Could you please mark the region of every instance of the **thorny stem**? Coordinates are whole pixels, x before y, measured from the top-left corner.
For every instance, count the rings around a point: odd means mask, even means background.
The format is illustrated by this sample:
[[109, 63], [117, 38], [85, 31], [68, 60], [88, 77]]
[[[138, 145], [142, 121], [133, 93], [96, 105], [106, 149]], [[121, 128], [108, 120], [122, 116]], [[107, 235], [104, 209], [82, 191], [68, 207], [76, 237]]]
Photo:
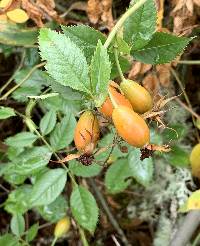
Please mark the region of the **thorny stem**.
[[[176, 80], [179, 86], [182, 91], [186, 101], [190, 109], [193, 110], [188, 96], [187, 93], [186, 93], [184, 88], [182, 82], [176, 72], [173, 68], [170, 68], [172, 74]], [[197, 139], [199, 143], [200, 141], [200, 137], [196, 126], [195, 119], [192, 113], [192, 120], [195, 127]]]
[[139, 1], [127, 10], [118, 21], [111, 32], [110, 33], [104, 45], [105, 48], [108, 48], [115, 36], [120, 29], [123, 25], [127, 18], [131, 15], [147, 1], [148, 0], [141, 0]]
[[89, 179], [89, 182], [93, 189], [96, 194], [96, 195], [100, 202], [108, 217], [112, 225], [120, 236], [125, 246], [130, 246], [130, 245], [123, 231], [120, 227], [118, 223], [112, 214], [103, 196], [99, 190], [93, 179]]
[[118, 55], [118, 51], [117, 47], [114, 46], [114, 53], [116, 65], [121, 79], [123, 82], [125, 80], [121, 67], [119, 61]]
[[4, 100], [12, 93], [18, 88], [31, 76], [33, 72], [39, 68], [44, 66], [46, 63], [47, 62], [43, 62], [43, 63], [38, 64], [32, 68], [28, 74], [17, 84], [7, 92], [0, 98], [0, 100]]
[[19, 65], [17, 69], [16, 70], [8, 80], [0, 89], [0, 93], [13, 81], [14, 77], [18, 71], [22, 68], [26, 52], [24, 51], [23, 51], [21, 60]]
[[200, 65], [200, 60], [181, 60], [176, 63], [180, 64], [193, 65]]

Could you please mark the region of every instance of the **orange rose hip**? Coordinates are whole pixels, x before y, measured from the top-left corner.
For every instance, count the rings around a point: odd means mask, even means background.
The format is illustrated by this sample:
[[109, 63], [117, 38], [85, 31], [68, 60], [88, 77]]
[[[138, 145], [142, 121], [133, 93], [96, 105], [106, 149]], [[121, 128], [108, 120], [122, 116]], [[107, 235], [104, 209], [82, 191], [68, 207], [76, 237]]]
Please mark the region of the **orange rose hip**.
[[90, 111], [85, 111], [81, 116], [78, 121], [77, 125], [75, 129], [74, 140], [76, 148], [81, 152], [87, 153], [89, 154], [90, 152], [91, 154], [94, 149], [99, 138], [100, 133], [99, 124], [97, 119], [95, 115]]
[[146, 123], [142, 117], [129, 108], [123, 106], [119, 106], [113, 110], [112, 117], [114, 125], [118, 133], [122, 138], [124, 140], [131, 145], [135, 147], [142, 148], [142, 147], [150, 142], [150, 132], [148, 127]]
[[[125, 98], [124, 95], [120, 94], [114, 87], [110, 86], [109, 87], [109, 91], [111, 94], [113, 98], [117, 105], [122, 105], [127, 107], [131, 109], [132, 109], [132, 106], [128, 99]], [[105, 101], [102, 106], [101, 105], [100, 112], [106, 117], [112, 117], [112, 113], [114, 108], [111, 101], [109, 97], [107, 97]]]
[[122, 82], [121, 81], [120, 87], [125, 96], [130, 102], [134, 111], [138, 113], [142, 114], [152, 109], [153, 103], [153, 102], [152, 98], [149, 92], [142, 86], [135, 82], [131, 80], [126, 80]]

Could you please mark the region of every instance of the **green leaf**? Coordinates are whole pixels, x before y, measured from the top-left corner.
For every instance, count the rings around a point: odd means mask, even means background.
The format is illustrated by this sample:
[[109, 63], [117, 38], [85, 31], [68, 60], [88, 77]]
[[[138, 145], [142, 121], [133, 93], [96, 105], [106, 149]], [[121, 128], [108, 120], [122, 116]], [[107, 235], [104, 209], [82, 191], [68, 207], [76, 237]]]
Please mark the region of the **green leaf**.
[[28, 97], [31, 96], [38, 96], [36, 95], [40, 94], [40, 89], [35, 87], [23, 87], [19, 88], [12, 93], [12, 98], [19, 102], [26, 102], [28, 101]]
[[5, 234], [1, 236], [0, 237], [0, 245], [9, 246], [22, 246], [18, 241], [16, 237], [11, 234]]
[[38, 172], [48, 164], [52, 154], [47, 147], [43, 146], [39, 146], [41, 147], [33, 147], [35, 148], [28, 149], [22, 153], [18, 156], [16, 158], [10, 165], [10, 167], [7, 171], [6, 173], [8, 174], [12, 174], [21, 175], [27, 176], [32, 174], [32, 175]]
[[0, 106], [0, 119], [7, 119], [8, 118], [16, 115], [13, 108]]
[[116, 39], [117, 49], [119, 53], [125, 55], [129, 55], [130, 53], [131, 47], [126, 43], [124, 39], [119, 36], [116, 36]]
[[150, 183], [152, 179], [153, 175], [153, 163], [152, 158], [147, 158], [142, 161], [140, 160], [140, 156], [141, 154], [139, 149], [133, 149], [130, 153], [128, 157], [128, 162], [131, 172], [131, 176], [135, 178], [137, 182], [145, 186], [148, 186]]
[[167, 63], [173, 60], [179, 55], [181, 54], [187, 45], [193, 38], [179, 37], [175, 36], [171, 34], [159, 32], [156, 32], [153, 36], [149, 43], [144, 47], [135, 51], [132, 50], [131, 54], [132, 54], [135, 59], [143, 63], [152, 64], [154, 65]]
[[26, 54], [24, 60], [24, 67], [29, 67], [31, 68], [40, 62], [40, 58], [39, 54], [38, 49], [37, 47], [33, 48], [26, 48]]
[[99, 40], [103, 43], [106, 41], [106, 37], [100, 32], [86, 25], [78, 25], [76, 26], [62, 26], [62, 29], [65, 35], [73, 41], [77, 46], [83, 50], [84, 54], [89, 62], [90, 62], [91, 59], [96, 49], [97, 44]]
[[40, 52], [42, 59], [47, 61], [46, 68], [49, 74], [59, 83], [63, 85], [68, 86], [74, 89], [90, 94], [90, 80], [88, 74], [88, 66], [85, 57], [79, 47], [75, 45], [72, 41], [63, 34], [53, 31], [44, 28], [40, 30], [39, 42], [40, 48]]
[[59, 150], [64, 148], [68, 146], [73, 140], [74, 132], [76, 124], [76, 121], [74, 116], [69, 110], [68, 113], [59, 124], [58, 122], [53, 132], [51, 133], [50, 138], [50, 142], [54, 150]]
[[22, 235], [25, 229], [25, 225], [24, 216], [23, 218], [22, 214], [17, 214], [13, 215], [13, 216], [11, 220], [11, 225], [10, 223], [12, 233], [19, 237], [20, 236]]
[[33, 28], [23, 28], [19, 25], [13, 24], [11, 24], [7, 22], [0, 21], [0, 43], [7, 44], [5, 45], [24, 46], [28, 46], [32, 45], [37, 42], [38, 30], [39, 29]]
[[[132, 46], [133, 44], [133, 50], [136, 50], [141, 48], [145, 46], [149, 41], [154, 33], [156, 29], [156, 23], [157, 17], [156, 8], [154, 0], [149, 0], [144, 4], [134, 13], [128, 18], [127, 19], [124, 25], [124, 38], [126, 42], [131, 44]], [[139, 1], [137, 0], [131, 2], [131, 6], [135, 3]]]
[[[113, 143], [113, 139], [115, 138], [114, 132], [106, 134], [103, 138], [102, 138], [99, 140], [98, 145], [99, 148], [105, 148], [106, 145], [107, 149], [107, 150], [95, 156], [95, 160], [100, 161], [104, 161], [108, 159], [108, 162], [115, 162], [117, 159], [125, 157], [128, 155], [128, 152], [131, 146], [124, 142], [123, 145], [115, 145], [113, 149], [112, 148]], [[124, 147], [127, 148], [127, 152], [125, 152], [123, 153], [120, 149], [120, 147]], [[111, 152], [112, 149], [112, 153]]]
[[130, 183], [130, 180], [127, 180], [128, 177], [130, 177], [130, 168], [128, 164], [128, 160], [126, 159], [121, 159], [111, 164], [111, 165], [108, 169], [105, 176], [105, 184], [108, 191], [109, 192], [114, 194], [122, 191], [126, 189]]
[[158, 145], [162, 145], [163, 144], [163, 140], [161, 135], [159, 131], [158, 130], [154, 128], [150, 128], [150, 135], [151, 143]]
[[46, 113], [43, 117], [40, 122], [40, 130], [41, 132], [44, 136], [50, 133], [54, 128], [56, 124], [56, 112], [54, 110], [50, 110], [50, 111]]
[[36, 182], [33, 187], [33, 189], [31, 195], [30, 204], [33, 206], [38, 206], [47, 205], [53, 202], [60, 194], [63, 190], [65, 186], [67, 178], [67, 176], [66, 171], [60, 168], [58, 168], [49, 171], [43, 174]]
[[93, 196], [88, 190], [81, 186], [76, 186], [73, 191], [70, 198], [70, 205], [72, 212], [73, 215], [76, 220], [82, 227], [86, 229], [92, 233], [95, 230], [98, 219], [98, 208], [95, 200]]
[[[22, 87], [26, 87], [37, 88], [39, 92], [40, 91], [43, 85], [48, 85], [48, 81], [46, 76], [46, 72], [42, 71], [43, 70], [36, 69], [27, 79], [21, 86]], [[14, 75], [15, 83], [18, 84], [29, 74], [32, 68], [33, 67], [28, 67], [20, 70]]]
[[[124, 57], [121, 57], [120, 55], [119, 60], [120, 66], [122, 70], [123, 73], [127, 72], [131, 67], [131, 63]], [[114, 58], [115, 57], [110, 55], [110, 60], [112, 64], [112, 68], [111, 72], [110, 79], [112, 79], [112, 80], [120, 76], [119, 75], [119, 74]]]
[[31, 183], [34, 185], [38, 179], [40, 179], [41, 176], [48, 171], [51, 170], [51, 169], [46, 166], [47, 167], [42, 168], [41, 170], [36, 173], [32, 174], [30, 178], [31, 179]]
[[39, 207], [36, 208], [39, 213], [46, 221], [50, 221], [50, 222], [54, 223], [61, 219], [65, 216], [66, 216], [66, 212], [68, 208], [68, 204], [66, 198], [65, 198], [61, 195], [57, 197], [55, 201], [47, 205]]
[[69, 168], [72, 173], [77, 176], [84, 177], [93, 177], [98, 175], [102, 169], [103, 168], [99, 165], [95, 163], [93, 163], [93, 164], [89, 166], [85, 166], [80, 163], [77, 161], [70, 161], [69, 164]]
[[24, 148], [12, 147], [10, 146], [9, 148], [8, 146], [7, 153], [6, 152], [8, 159], [12, 161], [13, 160], [15, 160], [18, 155], [24, 151]]
[[97, 107], [101, 106], [101, 105], [105, 100], [106, 97], [108, 93], [107, 90], [109, 82], [111, 70], [111, 64], [109, 60], [109, 55], [108, 57], [107, 51], [101, 43], [100, 40], [97, 45], [97, 47], [91, 62], [90, 72], [91, 74], [91, 85], [93, 94], [95, 97], [95, 102]]
[[70, 100], [63, 99], [60, 95], [55, 97], [45, 99], [41, 102], [43, 106], [49, 110], [54, 110], [58, 112], [62, 112], [65, 115], [67, 115], [69, 112], [70, 111], [74, 113], [75, 114], [81, 111], [81, 103], [83, 103], [83, 101], [73, 101], [73, 102], [69, 99]]
[[[184, 138], [187, 133], [187, 129], [186, 128], [183, 124], [172, 124], [171, 126], [171, 124], [167, 126], [170, 128], [166, 128], [163, 132], [162, 135], [165, 142], [169, 142], [174, 141], [172, 142], [177, 143], [177, 141], [179, 141]], [[177, 137], [178, 134], [178, 139]]]
[[64, 99], [71, 100], [80, 100], [82, 99], [82, 95], [77, 91], [67, 86], [64, 86], [56, 82], [56, 81], [49, 77], [49, 83], [53, 91], [55, 91], [61, 94], [61, 95]]
[[36, 141], [38, 137], [34, 134], [30, 132], [23, 132], [19, 133], [11, 137], [6, 138], [5, 143], [9, 146], [15, 147], [17, 146], [18, 148], [30, 146]]
[[37, 223], [33, 225], [27, 230], [29, 231], [26, 231], [26, 241], [30, 242], [31, 241], [36, 237], [38, 232], [39, 226], [39, 224]]
[[189, 164], [189, 153], [182, 148], [178, 146], [173, 146], [171, 151], [170, 152], [165, 154], [165, 159], [172, 165], [176, 167], [187, 167]]
[[32, 186], [30, 185], [23, 185], [19, 187], [11, 192], [8, 197], [5, 204], [5, 207], [4, 207], [7, 212], [13, 214], [13, 215], [17, 213], [22, 214], [23, 214], [27, 211], [29, 207], [29, 203], [28, 203], [30, 195], [32, 190]]
[[27, 177], [22, 175], [10, 173], [6, 173], [4, 176], [4, 179], [9, 183], [12, 185], [18, 185], [23, 184]]

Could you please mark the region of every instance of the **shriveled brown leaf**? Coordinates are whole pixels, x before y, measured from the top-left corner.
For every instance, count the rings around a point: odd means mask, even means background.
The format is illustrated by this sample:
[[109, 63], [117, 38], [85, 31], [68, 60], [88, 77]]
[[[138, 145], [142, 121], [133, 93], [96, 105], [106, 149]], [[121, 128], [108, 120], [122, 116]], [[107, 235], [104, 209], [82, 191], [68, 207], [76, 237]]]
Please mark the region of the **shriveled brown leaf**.
[[91, 23], [96, 24], [97, 24], [101, 16], [102, 10], [102, 6], [99, 0], [88, 0], [87, 7], [87, 11], [88, 17]]
[[152, 67], [152, 65], [148, 64], [144, 64], [140, 62], [135, 62], [132, 66], [132, 67], [129, 73], [128, 78], [134, 80], [138, 75], [142, 75], [149, 71]]
[[133, 63], [132, 67], [129, 73], [128, 78], [133, 80], [140, 72], [142, 64], [140, 62], [136, 62], [134, 63]]
[[198, 5], [200, 1], [199, 0], [173, 0], [172, 3], [172, 4], [174, 7], [173, 11], [171, 12], [171, 16], [175, 17], [174, 18], [174, 25], [173, 32], [177, 35], [182, 35], [180, 36], [192, 34], [191, 33], [192, 31], [197, 25], [197, 16], [196, 12], [193, 10], [197, 8], [194, 7], [195, 4]]
[[149, 91], [153, 93], [154, 95], [157, 94], [159, 87], [159, 81], [157, 76], [151, 73], [150, 73], [146, 75], [142, 82], [143, 86]]
[[193, 0], [187, 0], [186, 2], [186, 6], [188, 10], [191, 14], [193, 14], [194, 8], [194, 4]]
[[58, 23], [62, 23], [62, 21], [55, 10], [54, 11], [55, 5], [55, 4], [54, 0], [37, 0], [33, 1], [29, 0], [21, 0], [21, 4], [23, 9], [26, 10], [26, 11], [31, 19], [35, 22], [37, 26], [41, 27], [44, 26], [43, 20], [46, 19], [52, 19], [58, 22]]
[[152, 67], [152, 65], [150, 64], [143, 64], [142, 62], [142, 64], [140, 72], [141, 76], [142, 75], [149, 71]]
[[157, 14], [157, 27], [158, 29], [162, 28], [162, 24], [164, 12], [164, 4], [165, 0], [156, 0]]
[[112, 0], [103, 0], [101, 1], [103, 8], [102, 16], [101, 18], [104, 24], [105, 23], [109, 29], [111, 29], [114, 25], [114, 23], [112, 13]]
[[171, 151], [171, 149], [169, 145], [161, 145], [149, 144], [145, 146], [145, 148], [153, 151], [166, 152], [164, 153], [169, 152]]
[[56, 161], [52, 161], [52, 162], [59, 163], [64, 163], [78, 158], [82, 155], [79, 154], [70, 154], [61, 160]]
[[96, 24], [101, 22], [104, 24], [110, 29], [113, 27], [114, 23], [112, 13], [112, 0], [101, 0], [103, 1], [97, 0], [88, 0], [87, 7], [87, 11], [89, 19], [91, 23]]
[[200, 7], [200, 0], [193, 0], [194, 4]]
[[165, 64], [163, 65], [157, 65], [156, 68], [157, 74], [160, 84], [164, 87], [168, 87], [170, 84], [170, 69], [171, 65], [169, 64]]
[[179, 0], [175, 2], [174, 0], [174, 3], [175, 7], [172, 12], [173, 13], [174, 13], [182, 9], [185, 5], [185, 2], [188, 0]]
[[11, 1], [10, 1], [8, 5], [3, 9], [3, 13], [4, 12], [10, 11], [17, 8], [20, 8], [21, 2], [21, 0], [13, 0]]
[[45, 17], [43, 12], [36, 6], [36, 4], [26, 0], [22, 0], [22, 8], [26, 10], [30, 18], [31, 19], [35, 22], [38, 27], [43, 27], [43, 23], [42, 19], [44, 19], [44, 17]]

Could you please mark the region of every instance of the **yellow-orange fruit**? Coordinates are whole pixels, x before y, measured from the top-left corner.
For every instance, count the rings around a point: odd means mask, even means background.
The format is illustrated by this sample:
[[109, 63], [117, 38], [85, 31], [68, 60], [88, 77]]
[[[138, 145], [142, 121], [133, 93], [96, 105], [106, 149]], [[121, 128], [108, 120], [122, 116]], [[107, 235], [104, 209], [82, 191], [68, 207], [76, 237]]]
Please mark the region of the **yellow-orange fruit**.
[[1, 0], [0, 3], [0, 8], [5, 8], [9, 6], [11, 4], [12, 0]]
[[153, 104], [152, 98], [149, 92], [142, 86], [135, 82], [131, 80], [123, 80], [125, 81], [121, 82], [120, 87], [125, 96], [130, 102], [132, 106], [134, 111], [138, 113], [142, 114], [148, 111], [152, 108]]
[[198, 144], [194, 146], [190, 155], [190, 162], [192, 170], [193, 177], [194, 176], [200, 178], [200, 144]]
[[64, 217], [64, 218], [58, 221], [55, 227], [54, 232], [54, 236], [57, 238], [59, 238], [63, 236], [69, 231], [70, 225], [70, 219], [68, 217]]
[[[109, 91], [111, 94], [113, 98], [117, 105], [122, 105], [127, 107], [131, 109], [132, 109], [132, 106], [128, 99], [126, 99], [123, 95], [118, 92], [117, 91], [114, 87], [110, 86], [109, 87]], [[102, 106], [101, 105], [100, 111], [104, 116], [108, 117], [112, 117], [112, 113], [114, 108], [111, 101], [109, 97], [107, 97], [105, 101]]]
[[7, 14], [8, 18], [14, 22], [17, 23], [22, 23], [26, 22], [29, 18], [27, 14], [24, 10], [20, 9], [13, 9], [15, 10], [8, 11]]
[[74, 140], [76, 148], [81, 152], [88, 153], [92, 153], [92, 152], [94, 149], [99, 138], [100, 133], [99, 124], [97, 119], [95, 115], [90, 111], [85, 111], [81, 116], [79, 119], [79, 120], [75, 129]]
[[1, 15], [0, 16], [0, 21], [7, 21], [7, 15], [3, 14]]
[[148, 127], [144, 119], [132, 110], [130, 108], [122, 106], [119, 106], [113, 110], [112, 117], [114, 125], [118, 133], [122, 138], [124, 140], [131, 145], [135, 147], [141, 148], [142, 147], [150, 142], [150, 132]]

